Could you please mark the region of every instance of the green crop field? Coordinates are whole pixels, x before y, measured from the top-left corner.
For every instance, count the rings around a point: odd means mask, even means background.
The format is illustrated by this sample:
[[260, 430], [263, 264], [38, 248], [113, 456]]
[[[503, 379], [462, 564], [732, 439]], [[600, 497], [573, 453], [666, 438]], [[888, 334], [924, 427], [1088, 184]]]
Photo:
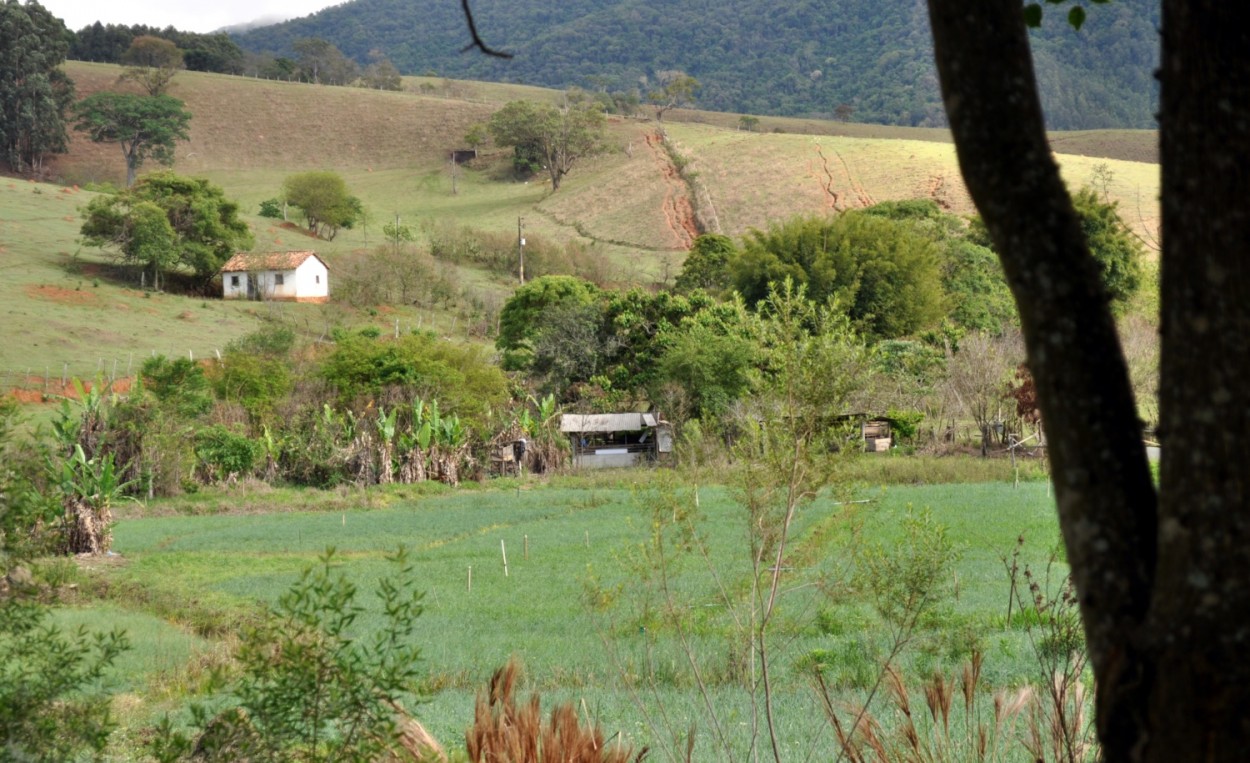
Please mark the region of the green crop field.
[[[675, 603], [682, 608], [687, 647], [665, 616], [659, 590], [641, 583], [639, 548], [647, 542], [651, 506], [667, 498], [695, 502], [695, 487], [671, 485], [656, 472], [632, 472], [615, 480], [564, 479], [549, 485], [508, 481], [497, 487], [420, 495], [400, 490], [353, 496], [329, 495], [316, 511], [255, 512], [255, 500], [240, 494], [237, 511], [230, 511], [230, 493], [127, 508], [115, 528], [116, 559], [88, 570], [108, 603], [61, 613], [69, 623], [120, 624], [141, 634], [110, 684], [138, 698], [124, 714], [129, 740], [171, 703], [156, 687], [186, 684], [169, 665], [180, 660], [193, 673], [209, 646], [279, 596], [328, 546], [336, 547], [340, 569], [364, 592], [389, 570], [383, 556], [401, 543], [411, 550], [425, 607], [416, 636], [423, 649], [428, 701], [417, 713], [439, 739], [456, 746], [472, 716], [473, 695], [494, 670], [514, 656], [526, 666], [526, 685], [551, 701], [570, 701], [631, 742], [656, 744], [694, 724], [700, 728], [700, 751], [714, 755], [689, 650], [723, 720], [734, 727], [734, 748], [744, 749], [751, 704], [739, 670], [741, 636], [731, 621], [746, 602], [750, 576], [744, 511], [727, 488], [698, 489], [699, 526], [708, 562], [694, 554], [676, 560], [669, 586]], [[832, 749], [806, 667], [817, 654], [841, 700], [862, 699], [888, 646], [887, 630], [856, 577], [856, 550], [878, 545], [899, 553], [903, 517], [922, 508], [947, 529], [960, 554], [931, 613], [899, 661], [905, 675], [922, 679], [936, 670], [955, 672], [975, 644], [986, 653], [984, 676], [992, 687], [1012, 687], [1035, 678], [1036, 668], [1025, 632], [1005, 625], [1009, 587], [1002, 559], [1024, 535], [1023, 562], [1042, 572], [1058, 541], [1053, 502], [1044, 482], [862, 487], [840, 501], [826, 495], [801, 509], [784, 566], [785, 591], [772, 636], [781, 735], [790, 751]], [[356, 624], [363, 634], [378, 624], [380, 613], [373, 610]]]

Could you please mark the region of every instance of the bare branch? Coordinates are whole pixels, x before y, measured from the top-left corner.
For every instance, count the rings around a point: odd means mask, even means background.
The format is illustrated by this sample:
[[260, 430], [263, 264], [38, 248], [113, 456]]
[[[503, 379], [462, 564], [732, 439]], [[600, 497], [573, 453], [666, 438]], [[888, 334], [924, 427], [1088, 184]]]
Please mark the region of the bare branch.
[[507, 59], [511, 59], [514, 56], [510, 53], [495, 50], [489, 47], [483, 42], [478, 33], [473, 15], [469, 5], [469, 0], [462, 0], [462, 8], [472, 41], [471, 43], [462, 48], [460, 52], [462, 53], [474, 48], [478, 49], [484, 54], [495, 57]]

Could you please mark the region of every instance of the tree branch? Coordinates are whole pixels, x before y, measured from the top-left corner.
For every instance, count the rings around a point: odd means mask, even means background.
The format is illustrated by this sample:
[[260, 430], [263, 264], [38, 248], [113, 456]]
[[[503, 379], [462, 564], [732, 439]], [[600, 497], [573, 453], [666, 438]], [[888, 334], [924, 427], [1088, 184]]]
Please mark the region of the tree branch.
[[466, 23], [468, 27], [472, 42], [461, 49], [461, 53], [476, 48], [486, 55], [506, 59], [510, 59], [514, 56], [510, 53], [495, 50], [487, 46], [483, 41], [479, 35], [473, 15], [469, 5], [469, 0], [461, 0]]

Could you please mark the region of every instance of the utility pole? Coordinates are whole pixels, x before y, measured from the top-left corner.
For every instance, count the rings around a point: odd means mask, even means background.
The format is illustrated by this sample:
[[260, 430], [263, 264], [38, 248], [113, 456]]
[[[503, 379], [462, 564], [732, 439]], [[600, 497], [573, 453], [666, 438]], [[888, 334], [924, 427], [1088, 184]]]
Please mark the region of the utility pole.
[[523, 218], [518, 216], [518, 232], [517, 236], [518, 246], [519, 272], [519, 277], [520, 285], [524, 285], [525, 281], [524, 256], [524, 252], [525, 240], [523, 236]]

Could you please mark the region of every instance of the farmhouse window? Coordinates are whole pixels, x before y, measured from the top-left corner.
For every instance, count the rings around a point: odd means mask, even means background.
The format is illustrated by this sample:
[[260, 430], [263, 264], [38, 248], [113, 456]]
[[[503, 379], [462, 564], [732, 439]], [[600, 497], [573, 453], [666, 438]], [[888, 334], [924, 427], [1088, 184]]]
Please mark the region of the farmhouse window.
[[315, 282], [316, 284], [320, 284], [320, 275], [318, 274], [316, 275], [315, 276]]
[[284, 284], [284, 274], [276, 274], [274, 283], [279, 286]]
[[231, 277], [231, 287], [239, 287], [239, 276], [235, 275]]

